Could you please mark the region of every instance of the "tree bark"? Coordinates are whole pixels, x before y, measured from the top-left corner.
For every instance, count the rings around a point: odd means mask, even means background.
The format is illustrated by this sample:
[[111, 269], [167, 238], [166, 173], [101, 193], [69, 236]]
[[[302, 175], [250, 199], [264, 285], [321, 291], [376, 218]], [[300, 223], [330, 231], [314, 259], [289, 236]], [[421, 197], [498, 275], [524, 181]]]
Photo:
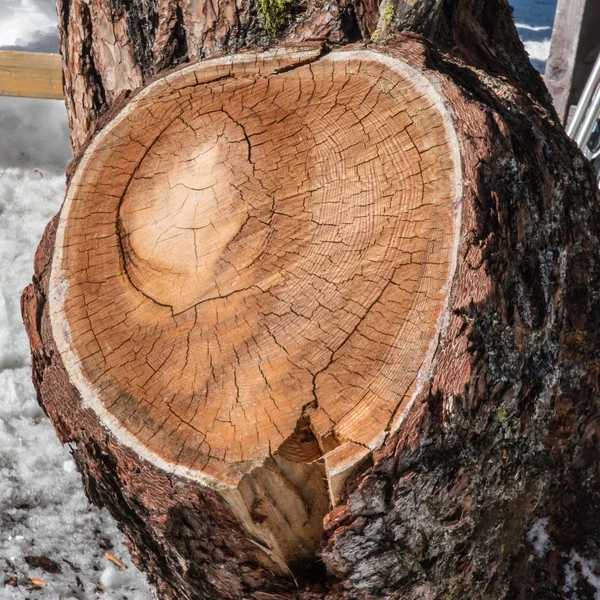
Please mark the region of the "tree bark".
[[561, 127], [540, 76], [532, 68], [518, 39], [507, 2], [470, 0], [334, 3], [192, 2], [58, 2], [66, 94], [75, 158], [68, 176], [77, 178], [97, 137], [137, 102], [138, 93], [178, 65], [274, 45], [313, 53], [308, 61], [317, 64], [331, 51], [371, 52], [412, 67], [436, 88], [458, 141], [462, 189], [453, 206], [459, 242], [428, 370], [397, 430], [388, 430], [383, 444], [372, 444], [327, 509], [319, 544], [295, 563], [267, 549], [260, 539], [265, 515], [255, 514], [253, 531], [216, 489], [152, 463], [108, 429], [71, 379], [51, 322], [52, 271], [60, 214], [48, 226], [36, 254], [34, 282], [23, 292], [22, 309], [32, 348], [34, 385], [61, 441], [76, 446], [75, 458], [91, 501], [108, 508], [127, 536], [134, 560], [146, 573], [159, 599], [343, 600], [385, 598], [562, 598], [576, 592], [580, 598], [594, 598], [595, 590], [582, 574], [583, 562], [595, 560], [600, 536], [600, 473], [596, 447], [600, 431], [598, 396], [600, 332], [600, 224], [593, 172]]

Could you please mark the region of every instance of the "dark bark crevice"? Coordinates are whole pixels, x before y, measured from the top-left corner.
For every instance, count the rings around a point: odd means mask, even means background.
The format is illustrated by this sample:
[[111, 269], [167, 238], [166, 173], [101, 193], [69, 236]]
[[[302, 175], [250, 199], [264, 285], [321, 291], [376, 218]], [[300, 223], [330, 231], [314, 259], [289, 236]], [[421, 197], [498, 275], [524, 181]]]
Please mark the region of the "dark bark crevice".
[[133, 0], [113, 0], [113, 11], [122, 18], [126, 18], [129, 38], [138, 41], [133, 47], [137, 64], [139, 64], [145, 79], [151, 79], [155, 73], [153, 47], [159, 22], [158, 5], [158, 0], [144, 0], [140, 3]]
[[93, 35], [93, 20], [88, 6], [84, 2], [81, 6], [81, 21], [82, 27], [85, 32], [81, 51], [82, 61], [82, 70], [90, 88], [93, 92], [93, 109], [95, 114], [101, 115], [108, 107], [105, 91], [101, 75], [96, 67], [94, 54], [92, 46]]

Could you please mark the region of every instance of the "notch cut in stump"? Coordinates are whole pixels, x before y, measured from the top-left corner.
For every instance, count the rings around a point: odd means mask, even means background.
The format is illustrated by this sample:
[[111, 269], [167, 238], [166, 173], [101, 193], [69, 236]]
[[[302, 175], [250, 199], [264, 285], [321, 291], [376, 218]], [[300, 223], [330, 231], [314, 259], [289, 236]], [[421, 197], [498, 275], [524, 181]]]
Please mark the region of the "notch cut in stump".
[[59, 220], [51, 272], [49, 302], [52, 334], [69, 379], [80, 394], [82, 405], [93, 411], [116, 440], [159, 469], [191, 479], [219, 494], [253, 540], [285, 571], [312, 559], [318, 547], [325, 516], [337, 502], [347, 478], [397, 429], [427, 375], [443, 322], [456, 255], [459, 199], [462, 192], [458, 146], [450, 119], [433, 82], [402, 61], [371, 50], [342, 50], [323, 55], [318, 48], [242, 54], [200, 62], [159, 79], [135, 96], [96, 136], [77, 165]]

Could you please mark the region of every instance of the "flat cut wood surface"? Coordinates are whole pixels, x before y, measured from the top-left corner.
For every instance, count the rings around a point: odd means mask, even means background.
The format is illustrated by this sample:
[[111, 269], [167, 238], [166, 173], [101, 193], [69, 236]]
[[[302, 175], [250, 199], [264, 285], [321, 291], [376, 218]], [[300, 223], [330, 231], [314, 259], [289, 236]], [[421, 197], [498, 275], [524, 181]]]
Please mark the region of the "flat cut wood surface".
[[53, 54], [12, 51], [0, 51], [0, 95], [52, 99], [63, 99], [62, 73], [61, 55]]
[[52, 328], [63, 362], [84, 401], [119, 439], [162, 468], [194, 478], [216, 489], [235, 488], [246, 475], [273, 457], [300, 464], [325, 463], [333, 502], [344, 476], [396, 427], [429, 367], [429, 357], [440, 330], [439, 317], [447, 299], [456, 246], [454, 201], [461, 188], [456, 144], [439, 97], [425, 78], [399, 61], [363, 50], [330, 53], [247, 54], [199, 63], [160, 80], [138, 95], [97, 137], [87, 151], [70, 186], [60, 220], [52, 273], [50, 303]]

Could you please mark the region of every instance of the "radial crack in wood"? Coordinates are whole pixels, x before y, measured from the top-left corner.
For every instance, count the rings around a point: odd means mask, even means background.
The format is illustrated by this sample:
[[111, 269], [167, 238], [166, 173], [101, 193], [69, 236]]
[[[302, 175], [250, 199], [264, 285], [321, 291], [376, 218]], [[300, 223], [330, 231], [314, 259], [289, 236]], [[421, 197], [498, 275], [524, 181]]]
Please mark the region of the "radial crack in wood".
[[88, 146], [72, 179], [60, 218], [51, 275], [49, 303], [53, 335], [66, 370], [87, 408], [92, 409], [115, 438], [161, 469], [199, 481], [221, 495], [255, 541], [285, 569], [311, 559], [318, 547], [324, 516], [338, 500], [345, 481], [398, 426], [430, 370], [433, 353], [442, 329], [456, 253], [461, 189], [460, 156], [452, 124], [434, 82], [401, 61], [370, 50], [345, 50], [323, 55], [315, 48], [241, 54], [194, 64], [158, 80], [134, 97]]

